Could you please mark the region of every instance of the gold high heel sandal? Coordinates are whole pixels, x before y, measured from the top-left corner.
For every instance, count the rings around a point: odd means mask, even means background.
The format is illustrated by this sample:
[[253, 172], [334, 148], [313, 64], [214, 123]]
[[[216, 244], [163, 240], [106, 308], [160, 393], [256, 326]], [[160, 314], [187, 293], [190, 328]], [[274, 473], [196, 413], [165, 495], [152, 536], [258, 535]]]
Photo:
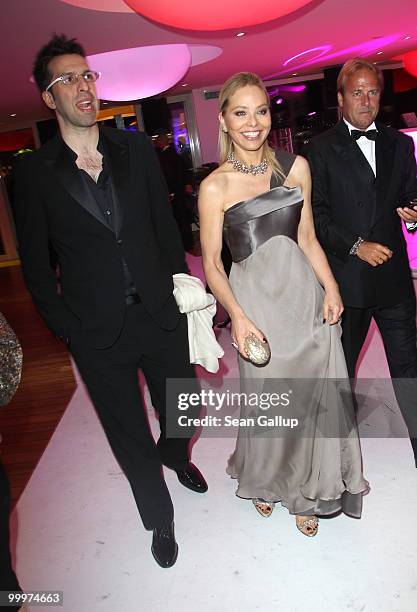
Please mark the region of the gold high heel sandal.
[[298, 517], [296, 515], [296, 525], [299, 531], [308, 537], [313, 537], [317, 534], [318, 530], [318, 517], [314, 516], [305, 519], [299, 522], [297, 520]]
[[260, 498], [254, 498], [253, 497], [252, 502], [254, 504], [255, 508], [258, 512], [262, 516], [267, 518], [270, 517], [273, 511], [275, 504], [275, 502], [269, 502], [264, 500]]

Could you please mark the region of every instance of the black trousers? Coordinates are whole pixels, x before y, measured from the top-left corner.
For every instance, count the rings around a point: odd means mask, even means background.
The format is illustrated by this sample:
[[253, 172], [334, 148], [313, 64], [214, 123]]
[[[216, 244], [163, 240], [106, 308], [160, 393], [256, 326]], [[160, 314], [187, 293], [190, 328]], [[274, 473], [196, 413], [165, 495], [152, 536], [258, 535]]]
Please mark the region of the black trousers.
[[381, 334], [396, 397], [401, 411], [408, 429], [417, 465], [417, 359], [416, 336], [416, 301], [414, 297], [393, 306], [362, 309], [349, 307], [345, 309], [342, 319], [342, 341], [348, 369], [349, 376], [352, 380], [355, 376], [357, 361], [368, 332], [371, 320], [373, 317]]
[[[173, 519], [173, 506], [162, 472], [162, 464], [175, 469], [185, 468], [189, 460], [189, 441], [194, 432], [194, 428], [188, 429], [185, 438], [171, 438], [167, 432], [168, 410], [175, 411], [177, 406], [167, 406], [166, 395], [166, 379], [181, 378], [189, 380], [188, 387], [189, 392], [198, 390], [194, 369], [189, 362], [188, 336], [186, 315], [181, 315], [178, 326], [171, 332], [158, 327], [140, 303], [127, 307], [124, 327], [120, 336], [112, 347], [104, 349], [96, 349], [84, 346], [79, 342], [71, 345], [70, 349], [96, 410], [116, 459], [129, 481], [145, 528], [149, 530], [169, 524]], [[149, 389], [153, 405], [159, 416], [161, 435], [156, 445], [151, 433], [140, 390], [138, 378], [138, 369], [142, 370]]]
[[[22, 591], [12, 567], [10, 551], [9, 517], [10, 509], [10, 491], [7, 476], [0, 461], [0, 591]], [[20, 606], [7, 607], [7, 610], [18, 610]]]

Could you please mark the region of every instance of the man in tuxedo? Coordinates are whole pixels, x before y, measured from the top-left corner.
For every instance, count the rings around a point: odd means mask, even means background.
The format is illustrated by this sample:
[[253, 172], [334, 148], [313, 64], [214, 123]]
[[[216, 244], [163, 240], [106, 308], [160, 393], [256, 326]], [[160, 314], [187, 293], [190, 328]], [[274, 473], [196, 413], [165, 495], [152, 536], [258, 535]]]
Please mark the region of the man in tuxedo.
[[406, 221], [409, 231], [415, 229], [417, 220], [417, 194], [416, 165], [412, 139], [398, 131], [374, 122], [378, 113], [384, 75], [376, 66], [362, 59], [353, 59], [346, 62], [340, 71], [337, 82], [337, 97], [342, 119], [336, 126], [313, 139], [307, 150], [313, 181], [312, 202], [316, 231], [339, 285], [345, 308], [342, 320], [342, 340], [350, 378], [354, 378], [357, 361], [368, 331], [371, 319], [375, 320], [381, 333], [396, 396], [409, 431], [415, 457], [417, 462], [417, 361], [416, 338], [416, 301], [402, 228], [401, 220]]
[[[34, 67], [34, 76], [45, 104], [56, 113], [60, 134], [22, 162], [16, 176], [15, 215], [21, 256], [26, 283], [40, 312], [53, 332], [66, 341], [82, 376], [115, 456], [129, 481], [145, 528], [153, 531], [152, 554], [163, 568], [175, 564], [178, 549], [174, 535], [172, 502], [162, 472], [162, 464], [175, 470], [181, 483], [195, 492], [205, 492], [208, 486], [197, 468], [189, 461], [188, 444], [194, 430], [187, 431], [188, 438], [170, 437], [169, 432], [169, 414], [177, 407], [167, 406], [166, 383], [168, 379], [187, 379], [192, 388], [196, 387], [194, 369], [190, 366], [186, 315], [180, 314], [173, 295], [172, 274], [187, 271], [180, 237], [169, 206], [165, 184], [153, 148], [145, 136], [107, 128], [99, 129], [95, 118], [99, 107], [95, 84], [99, 74], [89, 69], [83, 48], [73, 39], [55, 35], [38, 53]], [[162, 432], [156, 446], [151, 435], [138, 384], [138, 367], [144, 372]], [[49, 260], [49, 244], [57, 254], [60, 276], [59, 288]]]

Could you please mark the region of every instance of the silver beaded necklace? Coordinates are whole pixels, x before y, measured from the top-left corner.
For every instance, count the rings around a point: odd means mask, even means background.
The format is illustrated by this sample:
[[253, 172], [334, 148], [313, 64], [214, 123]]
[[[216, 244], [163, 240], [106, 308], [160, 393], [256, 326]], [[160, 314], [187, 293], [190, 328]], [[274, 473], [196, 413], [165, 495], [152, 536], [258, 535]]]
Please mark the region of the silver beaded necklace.
[[240, 161], [235, 158], [233, 150], [227, 157], [227, 162], [232, 164], [234, 169], [245, 174], [250, 174], [255, 175], [260, 174], [264, 174], [267, 170], [269, 164], [267, 159], [265, 158], [258, 164], [249, 166]]

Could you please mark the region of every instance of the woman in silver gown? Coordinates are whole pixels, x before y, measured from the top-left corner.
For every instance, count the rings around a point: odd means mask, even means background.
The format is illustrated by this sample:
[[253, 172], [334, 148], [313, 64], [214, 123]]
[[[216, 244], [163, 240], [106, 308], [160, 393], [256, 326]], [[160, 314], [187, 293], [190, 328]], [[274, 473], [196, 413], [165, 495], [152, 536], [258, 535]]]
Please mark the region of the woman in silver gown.
[[[316, 535], [318, 527], [317, 515], [329, 515], [339, 511], [357, 517], [361, 515], [362, 497], [369, 487], [362, 474], [362, 461], [345, 361], [340, 340], [341, 330], [339, 321], [343, 308], [337, 284], [315, 235], [310, 201], [311, 183], [309, 168], [305, 159], [282, 150], [273, 151], [266, 142], [271, 126], [268, 94], [260, 78], [252, 73], [237, 73], [226, 82], [220, 94], [219, 132], [221, 165], [202, 182], [199, 195], [200, 231], [205, 275], [212, 292], [230, 314], [232, 339], [239, 352], [239, 365], [242, 389], [249, 391], [253, 388], [272, 391], [302, 379], [297, 409], [304, 423], [303, 435], [294, 433], [261, 435], [256, 428], [240, 428], [234, 453], [229, 460], [228, 473], [238, 481], [237, 496], [252, 500], [259, 513], [266, 517], [271, 515], [275, 502], [280, 501], [296, 518], [296, 526], [307, 536]], [[261, 341], [268, 340], [271, 352], [270, 361], [262, 368], [247, 359], [245, 339], [252, 334]], [[232, 254], [233, 266], [228, 280], [220, 258], [223, 233]], [[257, 408], [242, 406], [241, 417], [255, 416]], [[335, 382], [345, 380], [345, 386]]]

